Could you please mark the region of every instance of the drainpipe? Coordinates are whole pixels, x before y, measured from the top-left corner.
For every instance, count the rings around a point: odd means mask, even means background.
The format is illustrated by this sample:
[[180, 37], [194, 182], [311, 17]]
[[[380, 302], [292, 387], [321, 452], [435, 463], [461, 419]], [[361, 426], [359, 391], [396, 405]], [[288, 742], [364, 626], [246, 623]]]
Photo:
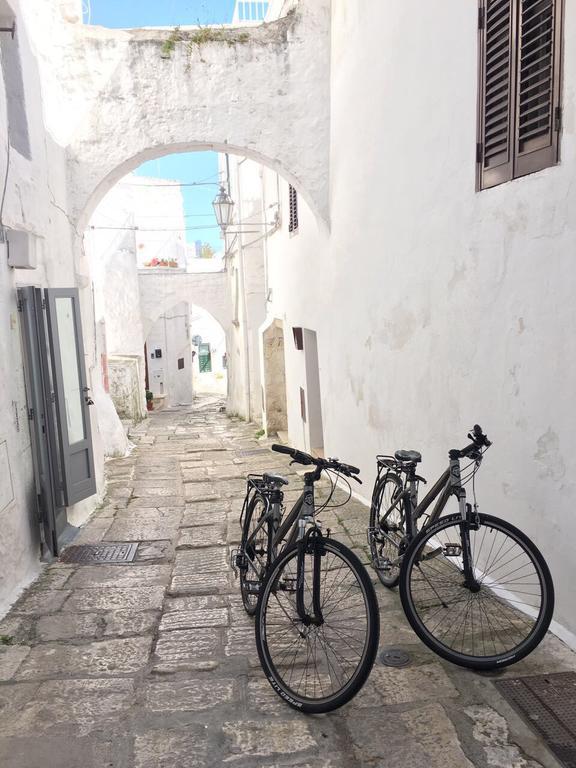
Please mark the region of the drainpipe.
[[[239, 269], [239, 287], [242, 304], [242, 319], [241, 326], [244, 337], [245, 368], [244, 381], [246, 396], [246, 409], [247, 421], [251, 421], [252, 412], [251, 405], [250, 359], [248, 328], [248, 317], [245, 284], [245, 275], [243, 245], [243, 236], [240, 232], [238, 239]], [[242, 200], [240, 180], [240, 166], [244, 160], [237, 161], [236, 168], [237, 194], [238, 200], [238, 220], [241, 226], [242, 220]]]

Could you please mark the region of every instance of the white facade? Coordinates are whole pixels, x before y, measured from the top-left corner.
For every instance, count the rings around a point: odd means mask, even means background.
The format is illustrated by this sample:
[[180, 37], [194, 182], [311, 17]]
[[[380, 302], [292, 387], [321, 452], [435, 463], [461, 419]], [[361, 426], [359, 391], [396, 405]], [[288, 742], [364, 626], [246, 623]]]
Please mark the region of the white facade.
[[173, 307], [171, 311], [164, 314], [154, 324], [147, 337], [146, 342], [149, 389], [157, 396], [163, 396], [165, 405], [175, 405], [190, 404], [193, 398], [192, 353], [190, 323], [190, 305], [186, 302], [181, 302]]
[[[228, 285], [229, 319], [225, 321], [229, 364], [238, 372], [229, 389], [230, 409], [256, 419], [274, 412], [275, 428], [282, 430], [281, 381], [285, 382], [285, 421], [292, 442], [360, 465], [369, 494], [376, 453], [402, 447], [422, 450], [424, 476], [433, 477], [445, 466], [448, 448], [461, 446], [472, 423], [480, 422], [494, 442], [476, 482], [480, 509], [509, 519], [535, 540], [551, 566], [557, 590], [556, 631], [576, 645], [576, 621], [571, 586], [576, 579], [572, 543], [576, 538], [575, 452], [574, 366], [576, 158], [576, 15], [566, 2], [563, 61], [563, 122], [560, 165], [479, 193], [474, 190], [477, 88], [476, 4], [450, 0], [439, 5], [420, 2], [332, 3], [330, 31], [327, 1], [301, 0], [294, 15], [246, 31], [249, 40], [191, 47], [182, 42], [168, 59], [159, 55], [169, 32], [84, 29], [78, 22], [78, 4], [29, 0], [19, 30], [29, 154], [20, 113], [12, 104], [14, 131], [3, 223], [44, 237], [43, 254], [34, 272], [16, 272], [1, 261], [2, 350], [11, 376], [2, 378], [3, 411], [0, 417], [0, 460], [10, 464], [10, 485], [2, 471], [4, 571], [0, 599], [5, 601], [37, 568], [31, 500], [33, 495], [15, 299], [16, 284], [79, 285], [82, 295], [88, 370], [98, 414], [110, 403], [102, 388], [90, 289], [90, 267], [82, 251], [80, 232], [105, 192], [141, 161], [169, 152], [211, 148], [246, 156], [273, 169], [265, 172], [249, 161], [233, 163], [231, 185], [239, 229], [255, 228], [226, 242], [226, 273], [209, 276]], [[287, 180], [299, 193], [299, 232], [288, 233]], [[6, 140], [6, 90], [3, 86], [0, 132]], [[97, 460], [103, 455], [98, 424], [93, 414]], [[87, 501], [69, 513], [76, 520], [90, 507]], [[172, 306], [185, 299], [171, 286]], [[267, 388], [266, 369], [274, 374]]]
[[[64, 149], [45, 123], [45, 95], [41, 88], [41, 68], [46, 56], [58, 56], [52, 47], [56, 40], [38, 26], [30, 27], [23, 15], [33, 14], [36, 3], [21, 3], [17, 0], [1, 1], [0, 8], [1, 26], [9, 26], [16, 19], [17, 33], [13, 41], [8, 33], [0, 33], [2, 64], [0, 82], [0, 190], [7, 182], [2, 211], [2, 226], [7, 229], [8, 240], [15, 239], [11, 232], [29, 233], [32, 240], [39, 243], [36, 268], [27, 270], [11, 268], [8, 263], [6, 243], [0, 243], [0, 350], [3, 362], [0, 378], [0, 527], [0, 615], [39, 570], [39, 533], [31, 445], [23, 370], [22, 347], [16, 289], [20, 286], [59, 287], [84, 286], [82, 264], [76, 260], [79, 242], [67, 216], [66, 160]], [[95, 330], [92, 322], [90, 290], [82, 290], [81, 297], [86, 349], [90, 349]], [[82, 520], [97, 501], [97, 496], [68, 508], [68, 519], [72, 524]], [[103, 458], [99, 425], [94, 416], [92, 426], [98, 475], [101, 476]], [[110, 402], [97, 385], [93, 387], [93, 398], [105, 409]], [[96, 378], [91, 360], [88, 366], [89, 381]]]

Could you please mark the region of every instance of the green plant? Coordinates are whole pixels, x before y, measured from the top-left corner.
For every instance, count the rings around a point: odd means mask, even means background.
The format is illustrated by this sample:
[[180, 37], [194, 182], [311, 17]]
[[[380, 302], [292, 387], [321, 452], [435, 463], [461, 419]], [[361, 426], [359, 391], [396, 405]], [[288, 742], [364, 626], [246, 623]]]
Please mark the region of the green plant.
[[256, 431], [255, 436], [258, 439], [266, 434], [264, 429], [260, 429]]
[[0, 635], [0, 645], [10, 646], [15, 644], [15, 638], [11, 636], [7, 635]]
[[146, 390], [146, 399], [147, 401], [151, 401], [154, 399], [154, 395], [152, 391], [148, 390]]
[[170, 35], [163, 43], [161, 49], [161, 58], [170, 58], [172, 53], [175, 49], [175, 44], [181, 40], [182, 40], [182, 35], [178, 26], [171, 31]]

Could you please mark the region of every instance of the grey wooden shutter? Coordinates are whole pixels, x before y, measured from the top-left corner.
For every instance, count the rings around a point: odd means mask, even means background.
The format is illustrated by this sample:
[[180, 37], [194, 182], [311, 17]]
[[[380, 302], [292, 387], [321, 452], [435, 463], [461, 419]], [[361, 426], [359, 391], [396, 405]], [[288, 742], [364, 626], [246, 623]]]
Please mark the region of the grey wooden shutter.
[[480, 75], [479, 90], [479, 115], [477, 157], [477, 189], [484, 189], [511, 179], [514, 171], [514, 135], [513, 131], [515, 107], [514, 103], [515, 43], [516, 32], [514, 0], [481, 0], [479, 8]]
[[559, 105], [561, 49], [561, 24], [562, 0], [519, 0], [519, 16], [516, 120], [517, 118], [515, 176], [521, 176], [555, 164], [558, 160], [558, 140], [560, 128], [560, 110]]
[[289, 232], [294, 232], [298, 230], [298, 201], [296, 189], [291, 185], [289, 185]]

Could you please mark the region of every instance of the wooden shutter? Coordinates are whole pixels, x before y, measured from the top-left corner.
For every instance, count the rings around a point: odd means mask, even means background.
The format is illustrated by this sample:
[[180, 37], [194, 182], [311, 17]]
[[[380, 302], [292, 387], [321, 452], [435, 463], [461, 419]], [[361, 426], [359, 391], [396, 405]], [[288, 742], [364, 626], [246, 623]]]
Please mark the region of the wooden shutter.
[[515, 19], [515, 0], [481, 0], [479, 10], [479, 46], [480, 54], [479, 115], [477, 157], [478, 168], [477, 177], [477, 188], [482, 190], [513, 178], [514, 123]]
[[559, 104], [561, 48], [561, 21], [562, 5], [561, 0], [519, 0], [519, 16], [516, 119], [517, 119], [515, 176], [521, 176], [555, 164], [558, 160], [558, 140], [560, 128], [560, 111]]
[[289, 185], [289, 232], [294, 232], [298, 230], [298, 204], [297, 193], [295, 189], [292, 185]]

